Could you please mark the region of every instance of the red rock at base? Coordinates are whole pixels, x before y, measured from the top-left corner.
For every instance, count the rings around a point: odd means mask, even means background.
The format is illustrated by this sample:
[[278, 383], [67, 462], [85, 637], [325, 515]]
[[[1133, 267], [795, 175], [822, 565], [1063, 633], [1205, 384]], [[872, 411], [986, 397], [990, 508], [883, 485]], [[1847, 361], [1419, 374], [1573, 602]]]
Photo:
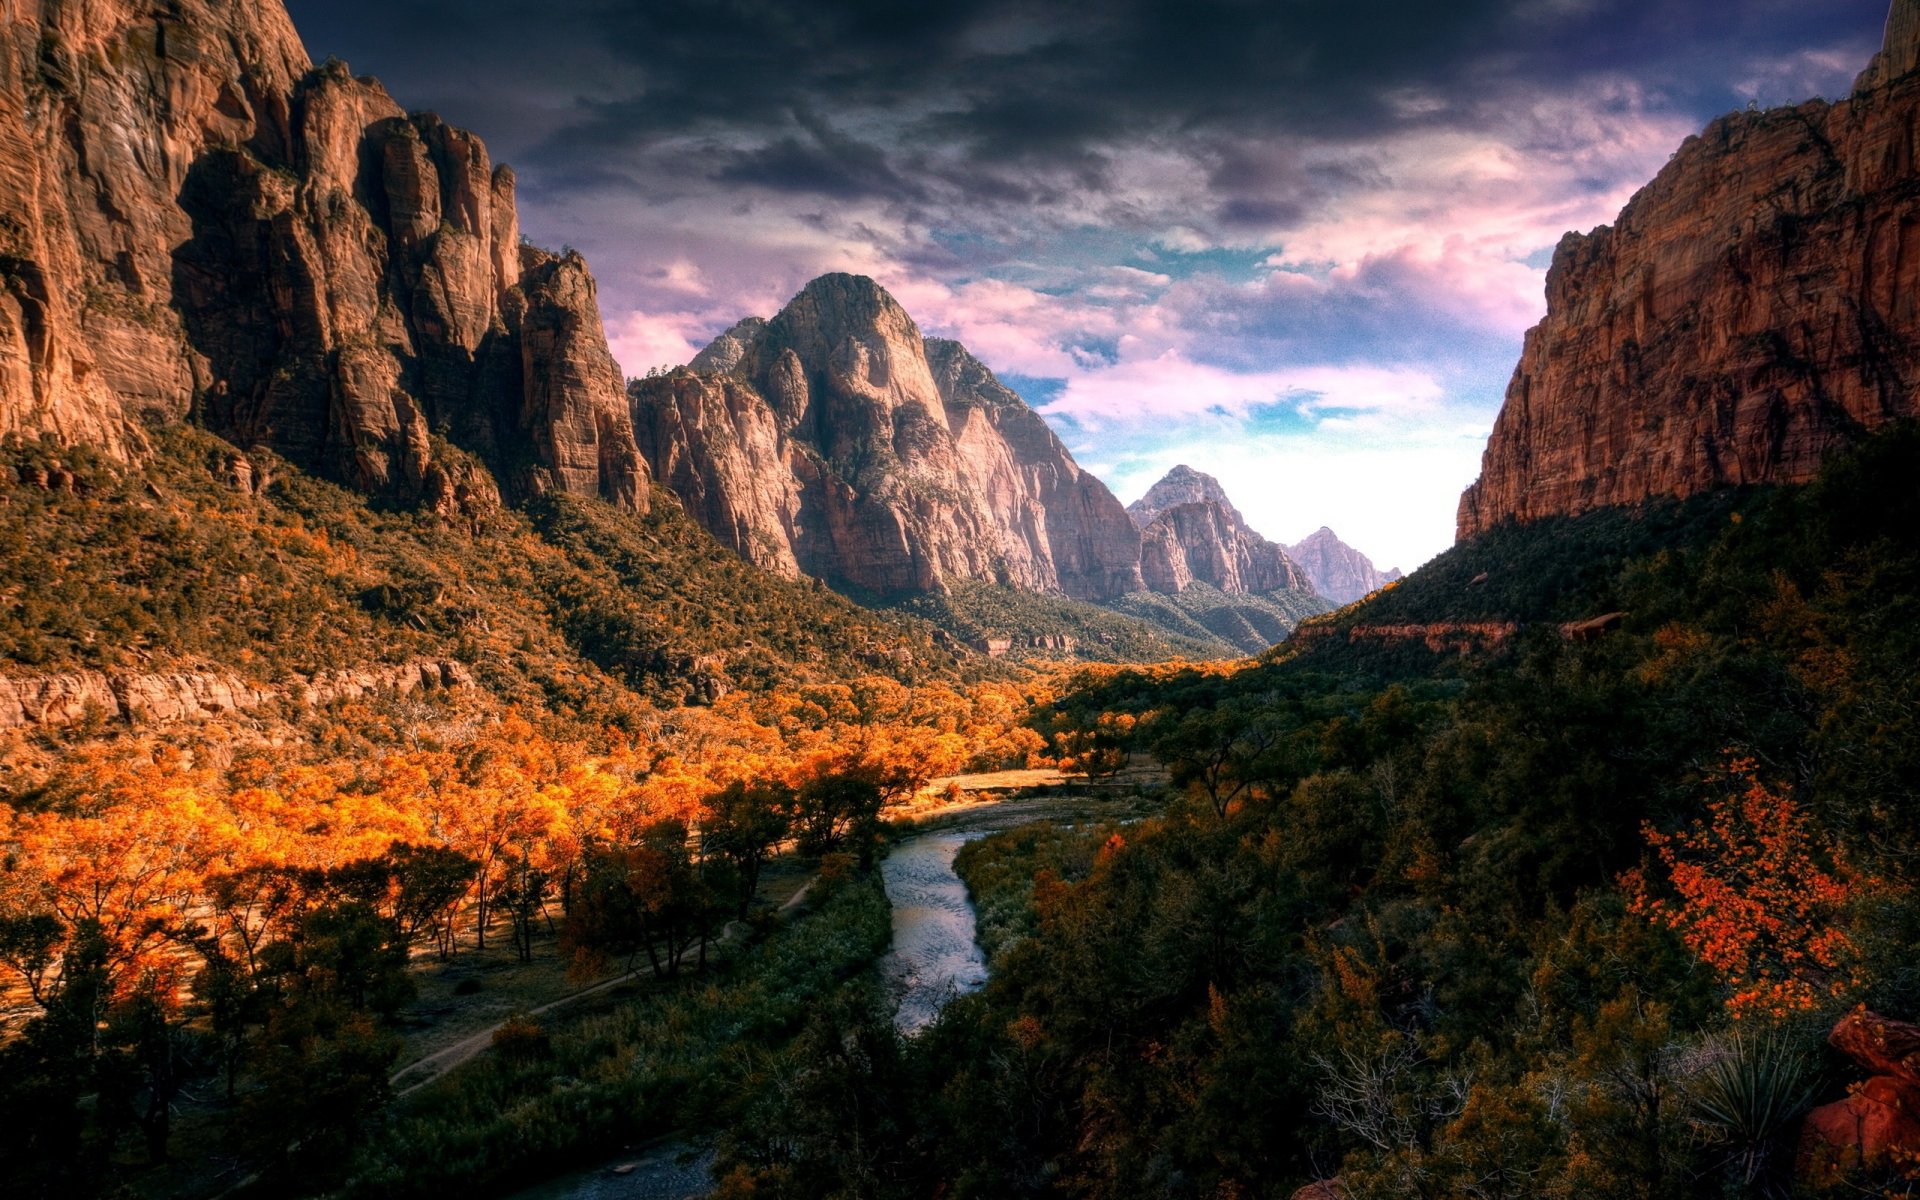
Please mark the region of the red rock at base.
[[1294, 1193], [1291, 1200], [1349, 1200], [1349, 1194], [1339, 1179], [1320, 1181], [1307, 1185]]
[[1920, 1089], [1920, 1026], [1891, 1019], [1861, 1008], [1843, 1018], [1829, 1035], [1829, 1043], [1864, 1068], [1878, 1075], [1889, 1076], [1912, 1088]]
[[1804, 1120], [1799, 1157], [1799, 1170], [1803, 1178], [1823, 1181], [1860, 1167], [1872, 1168], [1920, 1157], [1920, 1091], [1888, 1076], [1875, 1076], [1846, 1099], [1814, 1109]]

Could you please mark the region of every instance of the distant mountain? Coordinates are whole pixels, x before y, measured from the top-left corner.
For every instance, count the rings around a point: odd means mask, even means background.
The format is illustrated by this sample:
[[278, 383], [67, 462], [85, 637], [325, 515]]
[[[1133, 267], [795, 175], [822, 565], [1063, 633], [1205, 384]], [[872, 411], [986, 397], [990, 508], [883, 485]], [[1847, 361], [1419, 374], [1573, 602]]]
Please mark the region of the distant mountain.
[[1314, 590], [1312, 581], [1284, 549], [1249, 528], [1217, 479], [1182, 464], [1174, 468], [1126, 511], [1142, 531], [1142, 577], [1149, 591], [1177, 595], [1198, 583], [1229, 595]]
[[1338, 606], [1350, 603], [1402, 578], [1402, 572], [1396, 568], [1382, 574], [1368, 557], [1341, 541], [1329, 527], [1323, 527], [1301, 542], [1288, 548], [1288, 553], [1306, 572], [1321, 595]]
[[1213, 477], [1183, 464], [1173, 468], [1144, 495], [1126, 509], [1137, 526], [1144, 530], [1158, 517], [1169, 510], [1180, 506], [1211, 502], [1220, 506], [1234, 524], [1245, 528], [1244, 518], [1232, 504], [1221, 484]]
[[1914, 195], [1920, 180], [1912, 143], [1920, 105], [1920, 0], [1896, 0], [1883, 49], [1846, 99], [1725, 115], [1682, 144], [1660, 174], [1631, 200], [1613, 225], [1562, 239], [1548, 275], [1546, 317], [1530, 334], [1485, 452], [1481, 478], [1461, 499], [1457, 532], [1467, 539], [1497, 526], [1745, 484], [1805, 482], [1833, 453], [1890, 421], [1920, 415], [1920, 254], [1915, 253]]
[[773, 319], [740, 321], [684, 369], [631, 386], [632, 415], [641, 449], [660, 479], [715, 536], [754, 563], [785, 573], [809, 575], [880, 598], [929, 593], [963, 581], [998, 583], [1087, 600], [1106, 600], [1140, 590], [1140, 535], [1104, 484], [1081, 469], [1041, 418], [958, 343], [924, 339], [910, 316], [872, 279], [837, 273], [813, 281]]

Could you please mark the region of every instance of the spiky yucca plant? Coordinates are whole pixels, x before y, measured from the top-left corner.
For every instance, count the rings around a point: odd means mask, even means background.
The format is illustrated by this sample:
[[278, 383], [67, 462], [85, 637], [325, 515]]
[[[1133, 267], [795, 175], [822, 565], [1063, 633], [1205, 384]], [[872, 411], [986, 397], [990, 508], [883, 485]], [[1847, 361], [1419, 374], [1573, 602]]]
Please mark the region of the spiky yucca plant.
[[1740, 1194], [1766, 1193], [1774, 1176], [1775, 1154], [1783, 1136], [1810, 1107], [1821, 1085], [1821, 1070], [1816, 1060], [1777, 1032], [1759, 1036], [1736, 1034], [1708, 1046], [1709, 1054], [1693, 1080], [1693, 1100], [1696, 1119], [1710, 1138], [1729, 1149], [1728, 1163]]

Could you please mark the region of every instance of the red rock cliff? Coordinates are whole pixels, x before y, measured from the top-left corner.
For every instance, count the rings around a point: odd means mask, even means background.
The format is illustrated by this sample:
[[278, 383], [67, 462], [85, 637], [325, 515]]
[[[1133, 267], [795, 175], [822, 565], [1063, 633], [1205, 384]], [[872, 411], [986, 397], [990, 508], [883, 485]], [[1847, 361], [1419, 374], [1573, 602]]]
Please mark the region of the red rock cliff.
[[1630, 202], [1615, 225], [1563, 239], [1548, 277], [1548, 316], [1530, 334], [1484, 457], [1482, 478], [1462, 497], [1457, 532], [1466, 538], [1495, 525], [1737, 484], [1806, 481], [1832, 450], [1889, 421], [1920, 411], [1920, 172], [1915, 172], [1920, 88], [1920, 0], [1898, 0], [1888, 25], [1888, 45], [1844, 101], [1725, 116], [1683, 145], [1660, 175]]
[[89, 442], [127, 459], [140, 454], [142, 420], [197, 419], [241, 445], [265, 444], [303, 465], [368, 490], [450, 507], [491, 503], [499, 479], [518, 492], [563, 489], [641, 506], [647, 482], [584, 262], [522, 250], [510, 171], [493, 166], [481, 141], [428, 115], [408, 116], [377, 84], [333, 63], [314, 71], [279, 0], [179, 0], [160, 6], [121, 0], [15, 0], [0, 7], [0, 431]]

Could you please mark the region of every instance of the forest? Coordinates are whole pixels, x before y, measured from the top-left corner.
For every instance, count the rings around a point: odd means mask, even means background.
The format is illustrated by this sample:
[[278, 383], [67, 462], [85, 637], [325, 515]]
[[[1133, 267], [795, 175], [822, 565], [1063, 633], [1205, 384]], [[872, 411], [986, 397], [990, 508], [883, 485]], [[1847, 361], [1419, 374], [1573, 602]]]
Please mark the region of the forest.
[[[1117, 674], [1064, 695], [1056, 707], [1094, 743], [1163, 760], [1177, 786], [1163, 817], [1104, 828], [1020, 830], [973, 844], [959, 863], [980, 907], [993, 978], [916, 1043], [895, 1045], [868, 1013], [818, 1017], [823, 1060], [729, 1140], [731, 1196], [1286, 1196], [1318, 1180], [1317, 1196], [1469, 1198], [1912, 1195], [1920, 1164], [1895, 1150], [1864, 1163], [1802, 1147], [1802, 1117], [1880, 1085], [1827, 1043], [1829, 1029], [1918, 1012], [1915, 683], [1920, 431], [1883, 434], [1805, 488], [1725, 494], [1642, 514], [1606, 512], [1463, 545], [1380, 602], [1390, 618], [1463, 606], [1462, 589], [1504, 561], [1526, 566], [1498, 602], [1467, 592], [1468, 616], [1510, 619], [1519, 631], [1497, 654], [1286, 646], [1238, 671]], [[1623, 612], [1617, 632], [1593, 640], [1562, 629], [1568, 618]], [[829, 1103], [874, 1123], [824, 1127], [813, 1115]]]
[[[670, 707], [624, 700], [617, 681], [517, 704], [485, 692], [283, 709], [243, 737], [82, 726], [18, 740], [0, 819], [0, 957], [15, 1018], [0, 1053], [0, 1170], [14, 1195], [499, 1195], [650, 1136], [705, 1136], [719, 1197], [1287, 1197], [1316, 1182], [1324, 1195], [1443, 1198], [1908, 1195], [1920, 1165], [1899, 1156], [1813, 1162], [1798, 1140], [1803, 1117], [1871, 1083], [1826, 1037], [1848, 1014], [1920, 1015], [1914, 597], [1920, 594], [1920, 429], [1897, 427], [1799, 488], [1743, 491], [1491, 532], [1374, 599], [1311, 622], [1325, 629], [1241, 662], [1005, 669], [969, 680], [912, 671], [788, 676]], [[891, 934], [877, 874], [899, 811], [942, 775], [1040, 765], [1094, 780], [1149, 761], [1166, 779], [1150, 818], [1029, 825], [973, 842], [960, 855], [992, 975], [918, 1037], [899, 1035], [877, 965]], [[489, 953], [523, 963], [550, 957], [576, 981], [639, 981], [580, 1015], [511, 1015], [477, 1056], [425, 1082], [400, 1071], [409, 1007], [432, 971]], [[596, 640], [609, 602], [579, 595], [507, 647], [528, 690], [567, 653], [620, 668]], [[635, 534], [585, 506], [513, 534], [615, 564]], [[1502, 622], [1512, 636], [1476, 652], [1366, 635], [1453, 618]], [[281, 586], [342, 626], [389, 619], [346, 604], [362, 578], [316, 585], [294, 568]], [[124, 580], [102, 582], [63, 621], [163, 621]], [[83, 661], [89, 639], [46, 618], [8, 635], [54, 661]], [[796, 916], [766, 900], [764, 873], [793, 866], [809, 880]], [[210, 600], [207, 640], [244, 615]], [[8, 493], [46, 520], [48, 499]]]

